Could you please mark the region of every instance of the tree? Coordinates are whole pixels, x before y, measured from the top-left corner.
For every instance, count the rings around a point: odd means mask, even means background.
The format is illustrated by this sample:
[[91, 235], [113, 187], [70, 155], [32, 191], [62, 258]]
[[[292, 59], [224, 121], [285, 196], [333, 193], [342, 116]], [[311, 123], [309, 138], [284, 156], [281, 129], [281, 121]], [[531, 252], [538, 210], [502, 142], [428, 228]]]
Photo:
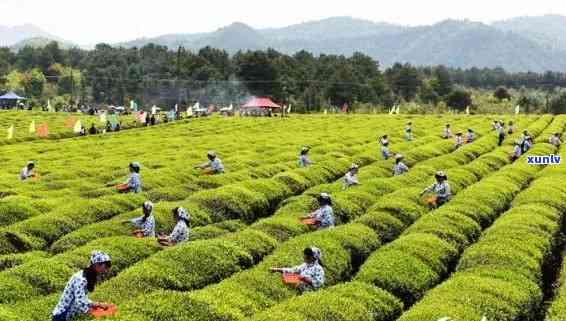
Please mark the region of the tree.
[[472, 100], [471, 93], [465, 90], [461, 89], [457, 89], [452, 91], [446, 98], [446, 102], [449, 107], [454, 108], [460, 111], [467, 109], [465, 108], [472, 105]]
[[44, 86], [46, 82], [46, 79], [41, 70], [35, 68], [23, 74], [23, 78], [22, 81], [25, 92], [28, 96], [36, 98], [40, 98], [43, 92]]
[[439, 96], [443, 97], [448, 95], [452, 90], [453, 85], [450, 73], [448, 69], [444, 66], [440, 66], [435, 69], [434, 73], [436, 81], [433, 84], [433, 89]]
[[495, 98], [496, 98], [500, 101], [501, 101], [505, 99], [511, 99], [512, 96], [511, 95], [508, 90], [504, 87], [501, 86], [497, 88], [494, 93]]
[[234, 57], [236, 69], [236, 76], [245, 82], [247, 87], [251, 94], [258, 96], [272, 96], [280, 98], [281, 90], [281, 86], [278, 81], [279, 75], [278, 71], [270, 59], [267, 53], [262, 51], [250, 51], [245, 53], [239, 53]]
[[566, 113], [566, 92], [563, 91], [551, 99], [548, 106], [548, 111], [554, 114], [562, 114]]

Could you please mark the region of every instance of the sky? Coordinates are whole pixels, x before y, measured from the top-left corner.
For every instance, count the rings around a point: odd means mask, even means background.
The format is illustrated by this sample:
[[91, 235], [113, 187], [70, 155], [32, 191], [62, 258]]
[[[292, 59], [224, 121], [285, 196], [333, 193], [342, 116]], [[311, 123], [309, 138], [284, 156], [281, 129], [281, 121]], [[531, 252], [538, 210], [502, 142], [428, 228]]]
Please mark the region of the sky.
[[255, 28], [278, 27], [336, 16], [349, 16], [379, 22], [386, 22], [412, 26], [431, 24], [447, 19], [466, 19], [488, 23], [493, 21], [528, 15], [559, 14], [566, 15], [566, 1], [554, 0], [468, 0], [464, 1], [444, 0], [395, 0], [391, 1], [375, 0], [281, 0], [277, 1], [259, 0], [213, 0], [203, 1], [161, 0], [157, 1], [135, 0], [0, 0], [1, 25], [15, 26], [28, 23], [33, 24], [57, 36], [82, 45], [104, 42], [110, 43], [130, 40], [141, 37], [151, 37], [171, 33], [191, 33], [212, 31], [237, 21], [245, 23]]

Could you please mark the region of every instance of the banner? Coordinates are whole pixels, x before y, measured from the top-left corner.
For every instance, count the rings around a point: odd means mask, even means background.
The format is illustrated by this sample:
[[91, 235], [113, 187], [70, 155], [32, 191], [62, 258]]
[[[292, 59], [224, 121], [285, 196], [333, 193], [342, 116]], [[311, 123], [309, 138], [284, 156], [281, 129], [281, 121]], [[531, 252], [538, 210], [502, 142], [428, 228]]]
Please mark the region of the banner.
[[75, 118], [71, 117], [70, 117], [65, 120], [64, 127], [69, 128], [73, 128], [77, 121]]
[[7, 133], [7, 139], [11, 139], [13, 138], [15, 129], [14, 130], [14, 125], [12, 125], [8, 128]]
[[78, 134], [81, 133], [82, 129], [82, 125], [81, 120], [77, 120], [73, 128], [74, 133]]
[[37, 136], [41, 138], [45, 138], [48, 137], [49, 133], [48, 127], [47, 123], [44, 123], [40, 125], [37, 130]]

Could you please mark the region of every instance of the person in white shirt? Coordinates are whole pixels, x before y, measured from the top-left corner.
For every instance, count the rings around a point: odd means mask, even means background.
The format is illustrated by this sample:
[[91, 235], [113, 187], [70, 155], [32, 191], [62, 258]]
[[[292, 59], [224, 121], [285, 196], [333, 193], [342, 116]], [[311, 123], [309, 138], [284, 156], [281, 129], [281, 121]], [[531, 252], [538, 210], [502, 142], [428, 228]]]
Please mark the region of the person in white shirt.
[[411, 141], [413, 140], [412, 131], [412, 122], [408, 122], [406, 127], [405, 130], [405, 137], [406, 141]]
[[446, 124], [445, 129], [444, 127], [442, 138], [447, 139], [451, 138], [452, 137], [452, 133], [450, 128], [450, 124]]
[[465, 142], [467, 144], [469, 144], [473, 142], [475, 138], [475, 134], [473, 130], [470, 127], [467, 131]]
[[88, 297], [88, 293], [94, 291], [95, 287], [100, 275], [108, 272], [111, 266], [111, 260], [109, 255], [105, 253], [97, 251], [93, 251], [90, 260], [90, 265], [86, 268], [74, 274], [70, 279], [66, 285], [59, 301], [52, 313], [52, 321], [66, 321], [88, 314], [91, 308], [108, 308], [110, 305], [103, 303], [98, 303], [91, 301]]
[[359, 180], [358, 182], [357, 174], [359, 170], [359, 166], [356, 164], [352, 164], [348, 172], [345, 174], [344, 179], [344, 186], [343, 188], [344, 190], [356, 185], [359, 185]]
[[462, 134], [461, 132], [457, 132], [455, 138], [455, 148], [457, 149], [463, 145], [463, 141]]
[[299, 291], [304, 292], [314, 291], [319, 289], [323, 286], [325, 281], [324, 268], [321, 259], [322, 254], [321, 250], [315, 247], [309, 247], [303, 250], [304, 258], [304, 263], [298, 266], [287, 268], [270, 268], [271, 272], [276, 272], [286, 274], [294, 274], [298, 275], [299, 281], [298, 287]]
[[26, 180], [30, 178], [36, 177], [36, 175], [34, 172], [35, 164], [33, 161], [29, 161], [26, 165], [21, 171], [19, 177], [22, 181]]
[[561, 144], [560, 133], [554, 133], [549, 139], [549, 143], [557, 147], [559, 147]]
[[381, 155], [384, 160], [388, 160], [391, 155], [389, 148], [389, 144], [388, 135], [383, 135], [379, 140], [381, 147]]

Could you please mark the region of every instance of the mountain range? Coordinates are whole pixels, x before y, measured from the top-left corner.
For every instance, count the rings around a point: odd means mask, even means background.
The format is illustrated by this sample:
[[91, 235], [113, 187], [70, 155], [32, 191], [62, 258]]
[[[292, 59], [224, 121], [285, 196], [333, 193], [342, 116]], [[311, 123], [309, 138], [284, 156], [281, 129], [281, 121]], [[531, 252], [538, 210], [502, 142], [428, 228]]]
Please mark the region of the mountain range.
[[[502, 67], [512, 72], [525, 71], [543, 72], [549, 70], [566, 72], [566, 17], [557, 15], [546, 16], [522, 17], [487, 24], [463, 20], [446, 20], [433, 25], [411, 27], [385, 23], [380, 23], [348, 17], [336, 17], [279, 28], [255, 29], [243, 23], [238, 22], [209, 33], [187, 34], [170, 34], [152, 38], [143, 38], [121, 43], [114, 44], [115, 46], [138, 47], [151, 43], [167, 46], [172, 49], [182, 46], [188, 49], [197, 50], [205, 46], [209, 46], [224, 49], [233, 54], [239, 50], [253, 50], [271, 48], [289, 54], [304, 50], [317, 54], [337, 54], [350, 55], [358, 50], [378, 60], [382, 66], [389, 66], [396, 62], [407, 62], [417, 65], [444, 65], [463, 68], [480, 67]], [[16, 36], [5, 31], [6, 27], [0, 27], [0, 44], [25, 40], [26, 36], [61, 40], [27, 24], [27, 33]]]

